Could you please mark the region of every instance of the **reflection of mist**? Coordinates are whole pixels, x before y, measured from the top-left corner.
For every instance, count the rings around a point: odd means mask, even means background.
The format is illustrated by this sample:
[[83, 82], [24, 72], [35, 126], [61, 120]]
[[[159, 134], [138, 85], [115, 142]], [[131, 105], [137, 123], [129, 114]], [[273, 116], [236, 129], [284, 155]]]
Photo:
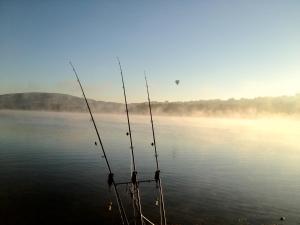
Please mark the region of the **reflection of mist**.
[[[246, 119], [236, 119], [193, 117], [177, 117], [155, 116], [154, 121], [157, 136], [159, 157], [161, 164], [166, 187], [169, 212], [191, 222], [187, 224], [196, 224], [200, 213], [205, 212], [204, 218], [209, 215], [214, 219], [217, 214], [221, 217], [226, 214], [231, 219], [234, 214], [237, 224], [248, 224], [247, 217], [282, 211], [288, 219], [298, 218], [299, 204], [298, 192], [299, 182], [297, 178], [299, 174], [300, 122], [292, 118]], [[93, 144], [96, 138], [88, 113], [64, 113], [17, 111], [0, 111], [0, 128], [1, 132], [0, 141], [4, 140], [8, 147], [14, 143], [15, 149], [20, 148], [24, 153], [20, 154], [20, 150], [14, 150], [20, 160], [25, 166], [19, 171], [23, 173], [29, 168], [39, 165], [38, 170], [41, 175], [38, 180], [49, 178], [49, 181], [57, 182], [53, 187], [74, 192], [77, 196], [83, 183], [88, 188], [81, 191], [92, 197], [90, 201], [101, 202], [106, 209], [107, 203], [110, 199], [106, 184], [107, 175], [104, 161], [101, 157], [100, 147]], [[95, 119], [113, 168], [121, 181], [127, 179], [130, 168], [130, 158], [128, 138], [125, 134], [127, 130], [125, 115], [95, 114]], [[134, 115], [131, 119], [138, 166], [140, 174], [153, 176], [154, 160], [153, 154], [151, 130], [148, 116]], [[10, 152], [6, 151], [7, 156], [2, 158], [1, 164], [4, 160], [10, 160]], [[153, 203], [153, 199], [145, 195], [145, 200]], [[33, 176], [32, 170], [28, 170], [28, 176]], [[15, 168], [11, 163], [5, 168]], [[103, 192], [95, 194], [100, 187]], [[71, 178], [70, 186], [65, 184]], [[60, 179], [53, 179], [56, 175]], [[7, 136], [12, 136], [10, 141]], [[52, 177], [47, 176], [47, 171]]]
[[172, 158], [173, 160], [176, 159], [177, 155], [177, 150], [178, 152], [177, 147], [173, 146], [171, 151], [172, 153]]

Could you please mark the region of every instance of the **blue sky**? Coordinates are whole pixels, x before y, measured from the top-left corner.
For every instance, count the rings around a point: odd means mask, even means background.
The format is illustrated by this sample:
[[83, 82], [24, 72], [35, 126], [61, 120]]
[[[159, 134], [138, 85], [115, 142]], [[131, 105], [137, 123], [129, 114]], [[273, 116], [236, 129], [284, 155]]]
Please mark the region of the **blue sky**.
[[[77, 69], [88, 96], [94, 99], [119, 102], [123, 101], [120, 76], [115, 56], [119, 56], [123, 66], [129, 101], [134, 102], [146, 101], [146, 95], [143, 74], [143, 70], [147, 71], [153, 100], [162, 101], [180, 101], [217, 98], [221, 99], [262, 96], [292, 95], [300, 92], [300, 1], [269, 0], [237, 1], [230, 0], [210, 1], [69, 1], [26, 1], [0, 0], [0, 94], [17, 92], [38, 91], [65, 93], [80, 96], [80, 91], [68, 62], [70, 59]], [[174, 82], [175, 78], [181, 81], [178, 87]]]

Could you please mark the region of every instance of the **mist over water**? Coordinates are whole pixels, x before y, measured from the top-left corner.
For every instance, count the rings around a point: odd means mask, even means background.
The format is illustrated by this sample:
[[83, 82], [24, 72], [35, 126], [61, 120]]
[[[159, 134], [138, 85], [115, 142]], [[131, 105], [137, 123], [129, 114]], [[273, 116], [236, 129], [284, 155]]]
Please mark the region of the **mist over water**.
[[[165, 195], [168, 224], [279, 224], [300, 225], [300, 121], [294, 118], [237, 119], [178, 117], [154, 117], [154, 120]], [[95, 146], [96, 136], [88, 115], [84, 113], [56, 113], [44, 112], [0, 111], [0, 224], [118, 224], [118, 211], [113, 192], [107, 185], [107, 170], [99, 146]], [[112, 166], [116, 181], [127, 181], [130, 176], [130, 152], [125, 115], [115, 115], [95, 114], [96, 119], [109, 160]], [[154, 153], [150, 144], [152, 140], [150, 122], [150, 118], [146, 116], [132, 116], [132, 126], [134, 147], [139, 178], [153, 178], [155, 169]], [[142, 203], [146, 216], [154, 218], [157, 223], [159, 210], [155, 204], [157, 191], [154, 184], [142, 184], [141, 189]], [[129, 214], [131, 206], [125, 186], [120, 191]], [[113, 201], [113, 211], [108, 210], [108, 201]], [[287, 218], [284, 222], [278, 219], [283, 216]]]

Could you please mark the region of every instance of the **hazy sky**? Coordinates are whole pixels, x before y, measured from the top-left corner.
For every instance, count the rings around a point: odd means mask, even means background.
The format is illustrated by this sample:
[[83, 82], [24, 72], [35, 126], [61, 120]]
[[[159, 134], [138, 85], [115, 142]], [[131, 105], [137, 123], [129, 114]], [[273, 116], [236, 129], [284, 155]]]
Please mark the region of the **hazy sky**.
[[[190, 1], [70, 1], [63, 0], [50, 1], [26, 1], [0, 0], [0, 94], [16, 92], [33, 91], [60, 92], [80, 96], [80, 91], [68, 62], [71, 59], [77, 69], [88, 96], [97, 100], [123, 101], [120, 76], [115, 56], [120, 57], [124, 70], [125, 80], [127, 85], [129, 102], [138, 102], [146, 100], [143, 70], [147, 71], [153, 100], [164, 101], [207, 99], [213, 98], [250, 97], [265, 95], [275, 96], [300, 92], [300, 1], [273, 0], [229, 1], [202, 0]], [[178, 86], [174, 83], [175, 78], [181, 81]]]

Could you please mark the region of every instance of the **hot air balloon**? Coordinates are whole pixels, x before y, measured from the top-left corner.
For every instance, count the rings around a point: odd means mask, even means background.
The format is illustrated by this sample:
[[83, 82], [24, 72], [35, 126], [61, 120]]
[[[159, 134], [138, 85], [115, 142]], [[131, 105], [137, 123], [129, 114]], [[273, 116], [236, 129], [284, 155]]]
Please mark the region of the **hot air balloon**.
[[175, 83], [178, 85], [180, 81], [181, 80], [175, 80]]

